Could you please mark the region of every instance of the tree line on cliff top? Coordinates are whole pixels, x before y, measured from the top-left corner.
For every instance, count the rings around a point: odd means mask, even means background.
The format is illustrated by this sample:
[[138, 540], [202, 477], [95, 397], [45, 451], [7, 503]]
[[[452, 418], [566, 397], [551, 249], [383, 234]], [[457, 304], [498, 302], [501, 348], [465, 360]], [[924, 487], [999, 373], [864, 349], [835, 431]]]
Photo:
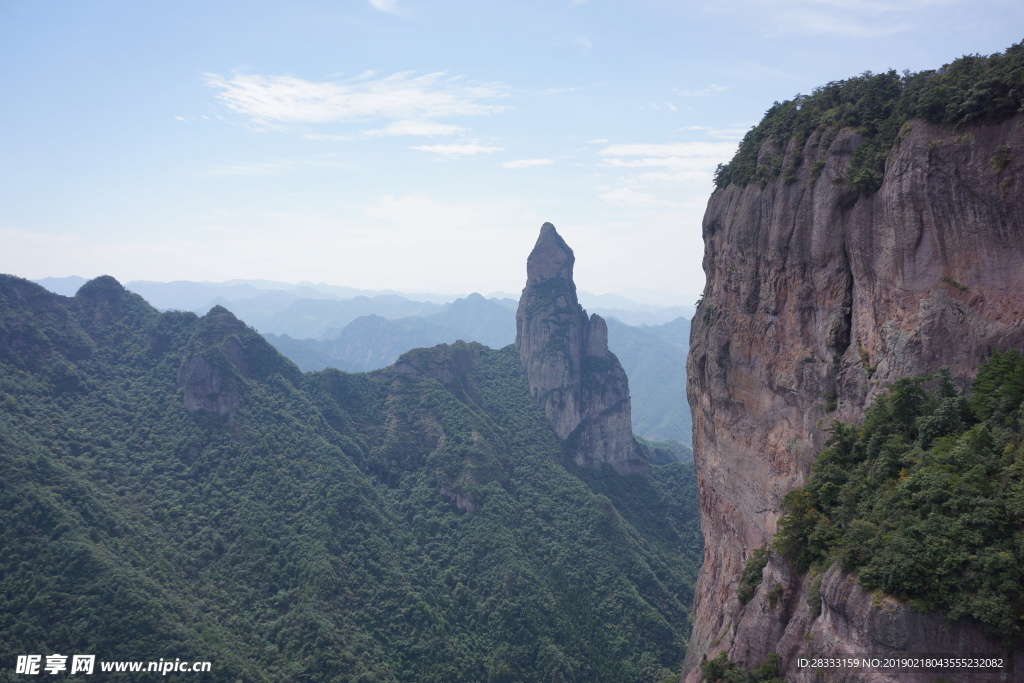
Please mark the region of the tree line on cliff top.
[[[845, 182], [855, 191], [871, 194], [881, 186], [886, 156], [896, 142], [902, 125], [913, 118], [952, 127], [975, 123], [995, 123], [1024, 112], [1024, 45], [1017, 43], [1003, 52], [988, 56], [972, 55], [962, 57], [937, 70], [898, 74], [895, 70], [877, 74], [869, 72], [849, 79], [831, 82], [814, 90], [810, 95], [797, 95], [793, 99], [774, 103], [760, 123], [745, 135], [734, 158], [727, 164], [719, 165], [715, 175], [716, 188], [724, 188], [732, 184], [742, 187], [755, 182], [763, 186], [777, 176], [791, 182], [803, 161], [799, 153], [815, 130], [827, 136], [843, 128], [855, 128], [865, 139], [856, 150], [846, 171]], [[776, 151], [761, 152], [764, 144], [770, 141], [783, 148], [794, 138], [796, 142], [796, 151], [784, 169], [782, 155]], [[810, 171], [813, 181], [818, 170], [812, 164]]]

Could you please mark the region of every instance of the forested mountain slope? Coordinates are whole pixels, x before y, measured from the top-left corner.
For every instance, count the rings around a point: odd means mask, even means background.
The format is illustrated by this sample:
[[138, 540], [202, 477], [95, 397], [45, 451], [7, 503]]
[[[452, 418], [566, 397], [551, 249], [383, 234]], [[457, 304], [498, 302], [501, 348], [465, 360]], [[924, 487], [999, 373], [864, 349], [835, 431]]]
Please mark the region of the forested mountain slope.
[[108, 276], [90, 281], [72, 298], [55, 295], [23, 279], [1, 276], [0, 298], [0, 678], [11, 677], [17, 654], [92, 653], [102, 660], [184, 659], [213, 661], [215, 680], [544, 681], [657, 681], [679, 670], [689, 631], [691, 591], [701, 554], [693, 469], [680, 463], [652, 467], [648, 478], [583, 470], [567, 461], [541, 410], [531, 399], [516, 351], [461, 344], [411, 351], [392, 367], [364, 375], [329, 371], [304, 374], [226, 310], [217, 307], [201, 318], [191, 313], [159, 313]]

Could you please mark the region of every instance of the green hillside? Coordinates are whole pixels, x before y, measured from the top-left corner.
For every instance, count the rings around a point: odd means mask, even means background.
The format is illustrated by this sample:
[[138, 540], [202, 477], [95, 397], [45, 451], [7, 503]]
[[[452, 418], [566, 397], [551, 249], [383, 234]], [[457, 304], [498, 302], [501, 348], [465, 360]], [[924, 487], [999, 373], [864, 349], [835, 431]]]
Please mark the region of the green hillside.
[[215, 680], [476, 681], [658, 681], [677, 671], [685, 654], [692, 589], [702, 552], [693, 466], [676, 463], [654, 467], [648, 479], [579, 470], [564, 461], [561, 447], [531, 398], [515, 351], [462, 343], [409, 352], [393, 367], [362, 375], [333, 370], [304, 374], [222, 307], [200, 318], [190, 313], [160, 313], [107, 277], [92, 281], [69, 299], [17, 278], [0, 276], [0, 677], [11, 676], [17, 654], [94, 653], [99, 660], [212, 660]]
[[947, 375], [899, 380], [871, 405], [861, 426], [834, 424], [826, 450], [819, 455], [808, 483], [788, 493], [782, 503], [787, 513], [780, 521], [774, 547], [800, 572], [838, 562], [844, 570], [856, 572], [863, 587], [895, 595], [922, 611], [941, 609], [952, 619], [976, 619], [993, 635], [1018, 644], [1024, 631], [1024, 354], [1017, 350], [995, 355], [980, 368], [969, 394], [958, 391]]

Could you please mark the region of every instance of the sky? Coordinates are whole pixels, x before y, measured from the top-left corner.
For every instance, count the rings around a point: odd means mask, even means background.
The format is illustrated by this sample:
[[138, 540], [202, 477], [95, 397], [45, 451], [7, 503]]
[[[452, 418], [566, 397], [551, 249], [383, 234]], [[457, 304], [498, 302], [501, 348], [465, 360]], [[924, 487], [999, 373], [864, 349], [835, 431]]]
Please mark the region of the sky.
[[552, 222], [576, 253], [576, 285], [594, 293], [665, 291], [680, 303], [692, 304], [703, 287], [701, 221], [717, 164], [729, 161], [740, 139], [774, 102], [868, 71], [935, 69], [964, 54], [997, 52], [1023, 39], [1024, 4], [1017, 0], [515, 0], [370, 0], [212, 1], [0, 0], [0, 271], [28, 278], [112, 275], [123, 282], [254, 278], [416, 292], [520, 292], [525, 279], [525, 262], [543, 222]]

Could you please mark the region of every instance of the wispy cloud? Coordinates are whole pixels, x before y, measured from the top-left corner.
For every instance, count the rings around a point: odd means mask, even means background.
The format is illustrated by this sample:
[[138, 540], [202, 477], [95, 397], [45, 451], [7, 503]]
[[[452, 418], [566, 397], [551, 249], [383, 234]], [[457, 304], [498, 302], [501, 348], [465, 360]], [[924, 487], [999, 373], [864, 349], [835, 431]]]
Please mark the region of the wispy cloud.
[[676, 92], [683, 97], [702, 97], [711, 95], [729, 90], [729, 87], [716, 84], [710, 84], [704, 88], [693, 90], [695, 89], [676, 89]]
[[671, 143], [640, 143], [611, 145], [598, 152], [603, 158], [597, 165], [602, 168], [613, 169], [628, 169], [629, 173], [624, 181], [627, 185], [664, 184], [702, 186], [709, 181], [717, 164], [728, 161], [734, 154], [737, 148], [737, 142], [713, 141], [692, 141]]
[[[214, 74], [206, 75], [207, 84], [218, 90], [217, 98], [230, 109], [258, 125], [321, 124], [366, 121], [378, 119], [391, 120], [395, 130], [411, 131], [415, 125], [441, 135], [436, 119], [487, 115], [505, 111], [507, 107], [494, 102], [507, 96], [504, 86], [493, 83], [474, 83], [460, 77], [438, 72], [417, 76], [412, 72], [402, 72], [379, 78], [370, 72], [346, 81], [311, 81], [289, 76], [271, 76], [240, 74], [227, 78]], [[416, 134], [408, 132], [385, 132], [380, 134]]]
[[674, 207], [675, 203], [669, 200], [659, 198], [653, 195], [639, 192], [627, 187], [602, 192], [599, 196], [602, 200], [614, 206], [629, 208], [665, 208]]
[[203, 172], [204, 177], [248, 177], [275, 176], [308, 170], [350, 170], [354, 168], [353, 164], [327, 159], [297, 160], [278, 159], [267, 161], [216, 165]]
[[938, 6], [953, 4], [960, 0], [774, 0], [767, 2], [763, 0], [742, 0], [738, 2], [719, 3], [712, 11], [741, 15], [746, 19], [759, 22], [769, 34], [832, 35], [848, 38], [872, 38], [899, 33], [920, 25], [921, 14]]
[[397, 8], [397, 4], [396, 0], [369, 0], [370, 5], [376, 9], [383, 12], [393, 14], [401, 14], [401, 11]]
[[484, 153], [490, 153], [503, 151], [503, 148], [486, 146], [474, 143], [469, 143], [465, 144], [449, 144], [417, 146], [411, 147], [411, 149], [429, 152], [449, 157], [468, 156]]
[[515, 160], [506, 162], [502, 164], [503, 167], [513, 169], [529, 168], [554, 164], [554, 160], [548, 159], [525, 159], [521, 160]]
[[725, 140], [740, 140], [752, 126], [756, 125], [756, 122], [752, 122], [742, 127], [736, 127], [724, 128], [695, 125], [683, 126], [682, 130], [698, 131], [705, 134], [710, 137]]
[[334, 142], [347, 141], [352, 139], [352, 135], [332, 134], [302, 134], [302, 139], [318, 141], [327, 141]]
[[615, 157], [630, 157], [634, 156], [664, 158], [690, 158], [731, 156], [736, 151], [736, 144], [727, 142], [713, 142], [695, 141], [693, 142], [617, 144], [602, 149], [599, 153], [606, 156]]
[[372, 137], [409, 135], [418, 136], [452, 135], [463, 130], [460, 126], [429, 121], [394, 121], [382, 129], [366, 130], [362, 133]]

